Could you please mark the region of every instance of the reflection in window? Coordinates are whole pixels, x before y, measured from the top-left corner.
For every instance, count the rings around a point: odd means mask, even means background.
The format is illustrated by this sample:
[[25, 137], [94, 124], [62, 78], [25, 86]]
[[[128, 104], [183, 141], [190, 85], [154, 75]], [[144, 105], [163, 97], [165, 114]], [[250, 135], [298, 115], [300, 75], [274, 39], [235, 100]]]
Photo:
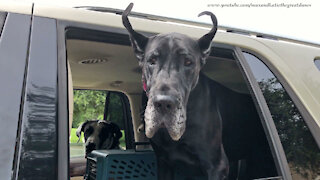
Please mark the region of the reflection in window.
[[304, 120], [291, 99], [277, 79], [269, 69], [256, 57], [248, 53], [243, 53], [262, 91], [270, 111], [275, 124], [282, 144], [289, 164], [293, 179], [313, 179], [320, 178], [320, 151]]

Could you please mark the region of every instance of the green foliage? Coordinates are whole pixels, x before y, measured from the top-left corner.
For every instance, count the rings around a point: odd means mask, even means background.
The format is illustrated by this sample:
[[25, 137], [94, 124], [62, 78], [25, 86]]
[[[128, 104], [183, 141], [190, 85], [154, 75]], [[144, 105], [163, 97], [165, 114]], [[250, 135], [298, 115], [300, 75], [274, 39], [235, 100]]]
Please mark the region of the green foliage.
[[74, 106], [73, 121], [72, 126], [73, 128], [77, 128], [80, 124], [86, 120], [91, 120], [96, 119], [103, 120], [104, 110], [105, 99], [106, 95], [106, 91], [83, 90], [74, 90]]
[[[70, 138], [69, 142], [72, 143], [77, 143], [78, 141], [78, 137], [76, 135], [76, 129], [78, 128], [72, 128], [70, 134]], [[81, 134], [81, 138], [79, 142], [80, 143], [82, 143], [82, 140], [84, 136], [83, 137], [83, 133]]]
[[307, 178], [314, 178], [320, 174], [320, 152], [318, 147], [301, 115], [291, 99], [279, 82], [274, 78], [270, 78], [270, 79], [259, 82], [259, 85], [263, 93], [266, 100], [276, 126], [278, 131], [279, 136], [285, 152], [288, 161], [291, 167], [298, 173], [303, 176]]
[[[104, 111], [106, 98], [108, 91], [88, 90], [74, 90], [74, 108], [72, 128], [76, 128], [83, 122], [87, 120], [97, 120], [95, 119], [102, 120], [104, 117]], [[117, 124], [121, 128], [119, 129], [124, 129], [123, 110], [122, 103], [119, 95], [115, 93], [110, 93], [109, 104], [108, 109], [107, 120], [111, 121]]]
[[[70, 138], [70, 143], [77, 143], [78, 139], [75, 132], [79, 125], [87, 120], [102, 120], [104, 117], [104, 113], [106, 97], [109, 91], [89, 90], [74, 90], [74, 105], [73, 120], [71, 133]], [[119, 95], [111, 92], [110, 94], [107, 115], [107, 120], [111, 121], [117, 124], [121, 128], [119, 129], [124, 129], [123, 109], [121, 99]], [[120, 140], [120, 145], [125, 148], [125, 140], [124, 131], [122, 131], [123, 136]], [[83, 132], [82, 135], [83, 138]]]

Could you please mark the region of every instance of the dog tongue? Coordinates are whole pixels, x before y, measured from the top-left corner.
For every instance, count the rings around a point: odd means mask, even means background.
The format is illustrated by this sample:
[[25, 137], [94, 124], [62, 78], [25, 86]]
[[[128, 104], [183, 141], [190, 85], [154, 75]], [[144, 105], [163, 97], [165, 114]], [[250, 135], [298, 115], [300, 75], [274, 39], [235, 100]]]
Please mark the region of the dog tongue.
[[146, 93], [147, 90], [147, 86], [145, 82], [143, 80], [143, 88]]

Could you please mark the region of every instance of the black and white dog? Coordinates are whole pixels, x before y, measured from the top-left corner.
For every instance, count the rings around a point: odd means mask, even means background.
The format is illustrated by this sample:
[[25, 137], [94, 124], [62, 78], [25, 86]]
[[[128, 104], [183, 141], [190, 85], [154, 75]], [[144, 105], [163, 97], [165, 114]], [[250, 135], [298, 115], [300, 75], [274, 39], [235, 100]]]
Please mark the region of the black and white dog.
[[109, 149], [119, 149], [119, 140], [122, 136], [122, 134], [118, 125], [112, 122], [103, 120], [88, 120], [84, 122], [77, 128], [76, 134], [80, 141], [81, 133], [84, 132], [84, 136], [86, 151], [86, 155], [94, 150]]
[[130, 4], [122, 14], [122, 20], [125, 27], [128, 31], [135, 55], [142, 70], [142, 76], [143, 88], [148, 98], [144, 114], [145, 132], [150, 141], [158, 160], [158, 180], [173, 180], [182, 173], [188, 180], [194, 180], [201, 176], [209, 180], [238, 179], [229, 175], [229, 162], [236, 165], [240, 159], [246, 161], [246, 168], [243, 179], [251, 179], [271, 176], [260, 176], [266, 172], [265, 166], [272, 157], [257, 113], [251, 97], [247, 95], [238, 93], [231, 90], [205, 76], [201, 71], [211, 50], [211, 43], [217, 31], [217, 20], [215, 15], [207, 11], [201, 13], [198, 15], [209, 15], [213, 23], [212, 29], [200, 38], [196, 40], [185, 35], [177, 33], [158, 34], [148, 37], [135, 31], [130, 24], [128, 16], [134, 4]]

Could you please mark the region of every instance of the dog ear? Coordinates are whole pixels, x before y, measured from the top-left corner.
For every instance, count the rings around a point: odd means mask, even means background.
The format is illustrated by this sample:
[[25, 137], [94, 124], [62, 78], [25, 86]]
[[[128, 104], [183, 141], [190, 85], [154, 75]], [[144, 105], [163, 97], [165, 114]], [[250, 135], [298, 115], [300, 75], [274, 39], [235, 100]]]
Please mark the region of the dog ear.
[[103, 120], [99, 120], [98, 123], [105, 123], [107, 125], [111, 126], [113, 135], [116, 139], [120, 139], [122, 136], [121, 130], [120, 129], [117, 124], [114, 123], [110, 121]]
[[106, 120], [98, 120], [98, 124], [102, 123], [109, 124], [107, 125], [111, 124], [111, 122]]
[[133, 30], [133, 29], [130, 22], [129, 23], [128, 15], [131, 11], [133, 7], [133, 3], [130, 3], [127, 8], [126, 8], [122, 14], [122, 20], [123, 24], [128, 31], [131, 42], [134, 49], [135, 54], [139, 61], [139, 63], [140, 65], [143, 60], [144, 56], [145, 48], [148, 42], [148, 37], [145, 36]]
[[113, 134], [115, 138], [119, 140], [122, 136], [122, 133], [118, 125], [117, 125], [113, 123], [112, 122], [113, 128]]
[[79, 142], [81, 137], [81, 133], [84, 131], [84, 127], [86, 126], [89, 121], [88, 120], [86, 121], [79, 125], [79, 126], [76, 131], [76, 134], [78, 138], [78, 142], [77, 143]]
[[206, 63], [206, 59], [209, 55], [211, 50], [211, 46], [212, 40], [214, 37], [217, 31], [218, 24], [216, 16], [212, 13], [208, 11], [203, 11], [205, 12], [201, 12], [198, 16], [199, 17], [203, 15], [210, 15], [211, 17], [212, 23], [213, 21], [213, 26], [209, 33], [208, 33], [201, 37], [198, 41], [198, 45], [199, 45], [202, 57], [201, 58], [201, 65], [203, 65]]

